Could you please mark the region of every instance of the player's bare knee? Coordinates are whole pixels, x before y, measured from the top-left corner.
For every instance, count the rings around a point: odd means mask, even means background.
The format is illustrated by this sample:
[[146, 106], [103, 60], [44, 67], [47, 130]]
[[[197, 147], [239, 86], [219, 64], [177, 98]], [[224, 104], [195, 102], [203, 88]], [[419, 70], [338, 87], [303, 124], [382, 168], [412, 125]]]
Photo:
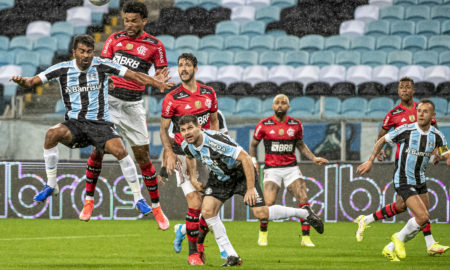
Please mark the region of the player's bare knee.
[[64, 131], [56, 127], [51, 127], [53, 128], [49, 128], [46, 134], [45, 138], [45, 142], [46, 144], [57, 143], [64, 137]]
[[429, 216], [428, 213], [422, 213], [416, 216], [416, 221], [418, 224], [418, 225], [422, 226], [426, 224], [429, 220]]
[[112, 154], [119, 160], [121, 160], [127, 156], [128, 156], [128, 153], [125, 148], [117, 148], [119, 149], [115, 149]]
[[256, 207], [252, 208], [253, 213], [256, 218], [262, 220], [267, 220], [269, 217], [269, 211], [267, 206], [263, 206], [265, 207]]
[[215, 215], [213, 208], [205, 207], [203, 207], [201, 213], [204, 218], [207, 219], [211, 218], [217, 215], [216, 213]]
[[275, 204], [275, 199], [265, 197], [265, 203], [267, 206], [271, 206]]

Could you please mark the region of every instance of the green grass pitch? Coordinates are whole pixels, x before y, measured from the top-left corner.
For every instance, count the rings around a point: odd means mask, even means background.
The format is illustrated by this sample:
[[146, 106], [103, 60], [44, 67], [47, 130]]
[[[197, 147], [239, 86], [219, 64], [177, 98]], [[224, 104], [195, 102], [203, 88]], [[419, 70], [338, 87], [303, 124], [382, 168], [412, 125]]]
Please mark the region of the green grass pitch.
[[[172, 242], [174, 238], [173, 226], [178, 222], [171, 220], [171, 228], [166, 231], [159, 230], [154, 220], [120, 221], [97, 221], [83, 222], [76, 220], [44, 220], [0, 219], [0, 269], [186, 269], [191, 268], [216, 269], [224, 262], [220, 258], [218, 248], [211, 234], [207, 237], [206, 248], [207, 261], [205, 266], [187, 266], [187, 238], [183, 244], [183, 250], [178, 254], [174, 253]], [[422, 232], [413, 240], [406, 244], [407, 258], [399, 262], [390, 262], [381, 256], [381, 250], [389, 241], [391, 234], [399, 230], [404, 224], [400, 223], [394, 224], [373, 223], [367, 231], [363, 243], [357, 243], [354, 236], [357, 224], [349, 223], [325, 223], [325, 234], [320, 235], [312, 231], [312, 240], [316, 244], [316, 248], [306, 248], [301, 246], [299, 237], [300, 225], [294, 222], [270, 222], [269, 227], [269, 246], [260, 248], [257, 244], [258, 222], [225, 222], [230, 240], [244, 262], [240, 268], [247, 269], [450, 269], [450, 252], [440, 256], [427, 256]], [[432, 224], [431, 228], [435, 239], [443, 244], [450, 244], [449, 224]]]

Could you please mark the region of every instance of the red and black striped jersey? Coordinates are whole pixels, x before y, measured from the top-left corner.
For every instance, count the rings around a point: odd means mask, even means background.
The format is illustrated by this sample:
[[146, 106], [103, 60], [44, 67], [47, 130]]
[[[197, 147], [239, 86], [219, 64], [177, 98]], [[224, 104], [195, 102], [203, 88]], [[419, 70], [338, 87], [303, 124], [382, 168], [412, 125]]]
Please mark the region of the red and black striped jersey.
[[256, 126], [254, 134], [254, 138], [259, 141], [264, 139], [265, 153], [265, 168], [295, 166], [297, 163], [295, 152], [297, 142], [303, 140], [303, 129], [300, 121], [289, 116], [287, 116], [286, 120], [281, 123], [276, 120], [274, 116], [261, 120]]

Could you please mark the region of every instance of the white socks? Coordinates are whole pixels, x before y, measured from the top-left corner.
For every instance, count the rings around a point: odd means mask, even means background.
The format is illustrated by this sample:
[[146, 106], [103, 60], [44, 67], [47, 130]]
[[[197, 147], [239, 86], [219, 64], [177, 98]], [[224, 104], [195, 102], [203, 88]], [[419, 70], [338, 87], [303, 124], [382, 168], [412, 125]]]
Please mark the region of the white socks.
[[435, 243], [435, 239], [434, 241], [433, 235], [429, 234], [431, 235], [428, 235], [424, 236], [427, 248], [428, 249]]
[[407, 223], [401, 230], [397, 235], [398, 239], [401, 241], [406, 242], [414, 238], [419, 231], [420, 231], [420, 227], [417, 223], [414, 217], [410, 219], [409, 219]]
[[86, 195], [85, 200], [94, 200], [94, 196], [90, 196]]
[[373, 214], [371, 214], [366, 216], [365, 215], [364, 220], [366, 225], [367, 225], [375, 221], [374, 216], [373, 218]]
[[57, 170], [58, 156], [58, 149], [56, 145], [55, 147], [48, 149], [44, 149], [44, 157], [46, 170], [47, 178], [47, 185], [53, 188], [55, 188], [57, 184], [56, 179]]
[[274, 220], [287, 218], [292, 217], [294, 217], [306, 219], [306, 218], [309, 214], [307, 210], [303, 209], [288, 207], [283, 206], [279, 205], [275, 205], [268, 207], [269, 209], [269, 220]]
[[210, 228], [214, 233], [215, 238], [218, 245], [220, 246], [227, 252], [228, 256], [238, 256], [236, 252], [230, 242], [226, 233], [226, 230], [224, 225], [218, 215], [214, 217], [205, 220]]
[[156, 208], [160, 206], [160, 205], [159, 201], [158, 203], [152, 203], [151, 207], [154, 208]]
[[133, 194], [135, 203], [139, 200], [143, 198], [141, 191], [140, 182], [139, 184], [138, 178], [137, 171], [133, 161], [129, 155], [126, 156], [126, 157], [119, 161], [120, 166], [123, 174], [129, 185]]

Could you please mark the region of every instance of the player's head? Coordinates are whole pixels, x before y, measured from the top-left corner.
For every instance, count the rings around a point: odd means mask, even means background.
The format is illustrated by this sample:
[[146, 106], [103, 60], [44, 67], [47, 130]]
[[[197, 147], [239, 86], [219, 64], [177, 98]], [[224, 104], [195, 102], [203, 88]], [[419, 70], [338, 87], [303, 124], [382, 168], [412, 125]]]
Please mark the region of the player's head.
[[180, 132], [183, 137], [189, 144], [193, 144], [198, 145], [201, 138], [201, 128], [200, 124], [199, 124], [196, 116], [192, 115], [185, 115], [180, 118], [180, 119], [178, 123], [180, 128]]
[[400, 98], [403, 102], [408, 102], [413, 98], [414, 92], [414, 80], [409, 77], [402, 77], [399, 82], [398, 89], [398, 94]]
[[195, 81], [195, 73], [196, 73], [198, 69], [197, 64], [197, 59], [193, 54], [189, 53], [182, 53], [178, 58], [178, 72], [182, 82], [187, 83], [194, 79]]
[[272, 110], [273, 109], [276, 116], [280, 118], [283, 118], [287, 113], [290, 107], [289, 103], [289, 99], [286, 95], [282, 94], [277, 94], [273, 100]]
[[435, 117], [435, 106], [433, 102], [431, 100], [427, 99], [422, 99], [424, 100], [421, 100], [417, 108], [417, 121], [420, 126], [425, 126], [431, 124], [432, 119]]
[[146, 6], [144, 3], [136, 1], [129, 1], [125, 3], [122, 9], [122, 14], [124, 22], [125, 30], [127, 33], [127, 35], [133, 38], [139, 37], [142, 33], [147, 22], [148, 15], [148, 11]]
[[94, 49], [95, 41], [92, 36], [84, 34], [83, 35], [79, 35], [74, 38], [73, 43], [73, 47], [72, 51], [77, 65], [81, 70], [84, 70], [88, 68], [91, 64], [92, 60], [94, 56]]

